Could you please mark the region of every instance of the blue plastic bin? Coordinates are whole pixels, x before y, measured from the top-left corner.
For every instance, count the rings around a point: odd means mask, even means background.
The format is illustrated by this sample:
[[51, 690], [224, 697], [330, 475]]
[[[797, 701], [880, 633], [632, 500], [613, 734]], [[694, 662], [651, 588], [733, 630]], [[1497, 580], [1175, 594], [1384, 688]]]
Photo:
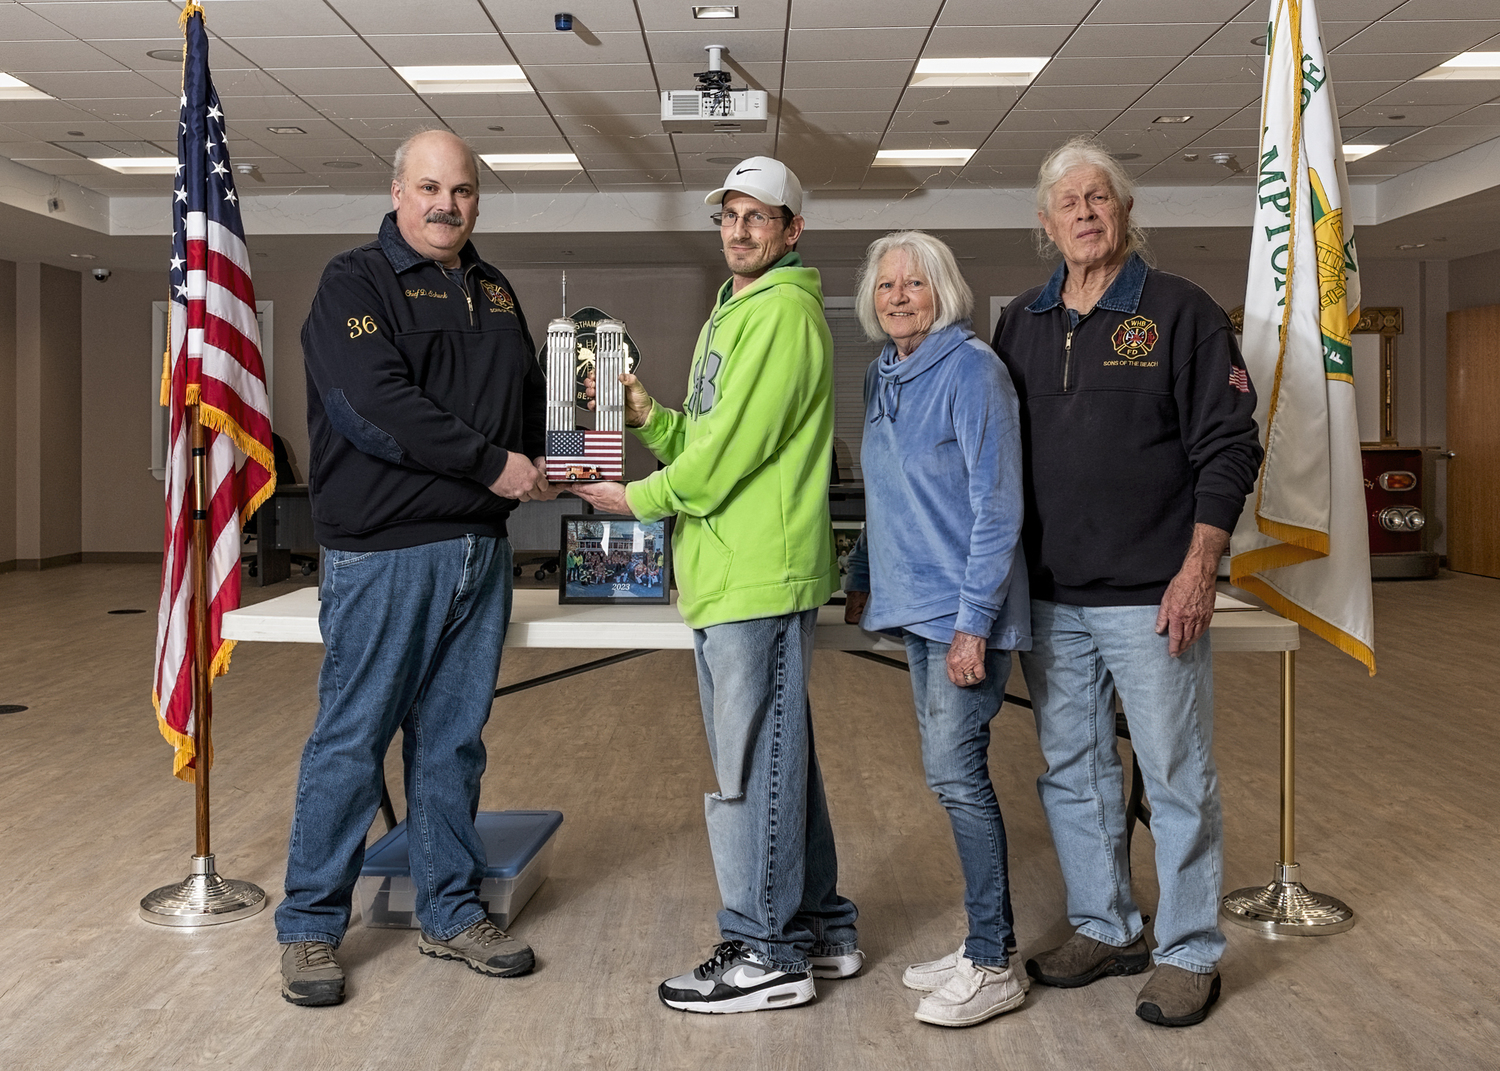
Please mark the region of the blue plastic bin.
[[[562, 812], [514, 810], [478, 813], [475, 824], [485, 848], [487, 864], [479, 895], [490, 918], [502, 929], [510, 924], [548, 875], [556, 833], [563, 820]], [[402, 822], [367, 850], [365, 860], [354, 894], [366, 926], [389, 928], [414, 928], [420, 925], [415, 916], [415, 889], [410, 877], [406, 823]]]

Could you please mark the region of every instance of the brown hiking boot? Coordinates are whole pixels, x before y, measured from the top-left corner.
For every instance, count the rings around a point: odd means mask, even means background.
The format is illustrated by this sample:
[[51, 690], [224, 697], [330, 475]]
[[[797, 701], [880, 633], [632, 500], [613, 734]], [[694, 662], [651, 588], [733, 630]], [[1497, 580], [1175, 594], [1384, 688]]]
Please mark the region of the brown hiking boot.
[[1217, 970], [1207, 975], [1167, 964], [1159, 964], [1140, 992], [1136, 1012], [1139, 1017], [1154, 1024], [1172, 1027], [1190, 1026], [1202, 1022], [1221, 993], [1221, 978]]
[[459, 960], [478, 972], [494, 976], [511, 977], [528, 973], [534, 968], [535, 960], [532, 949], [525, 943], [509, 936], [486, 917], [452, 938], [445, 941], [430, 937], [424, 931], [419, 938], [418, 949], [422, 954], [434, 957]]
[[282, 981], [281, 991], [285, 1000], [299, 1006], [326, 1006], [339, 1004], [344, 1000], [345, 974], [335, 957], [333, 947], [323, 942], [297, 942], [284, 945], [280, 962]]
[[1106, 944], [1076, 932], [1063, 945], [1027, 960], [1025, 965], [1027, 974], [1041, 984], [1062, 988], [1084, 987], [1102, 977], [1139, 974], [1149, 966], [1150, 954], [1143, 936], [1124, 948]]

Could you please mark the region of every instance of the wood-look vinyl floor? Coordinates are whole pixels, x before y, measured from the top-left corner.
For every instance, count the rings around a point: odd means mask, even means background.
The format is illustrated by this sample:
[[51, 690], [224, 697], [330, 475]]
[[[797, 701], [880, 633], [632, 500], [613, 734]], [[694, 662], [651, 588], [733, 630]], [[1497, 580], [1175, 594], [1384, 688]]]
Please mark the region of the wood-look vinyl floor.
[[[1377, 585], [1379, 677], [1310, 636], [1299, 658], [1299, 856], [1308, 885], [1348, 901], [1360, 921], [1343, 936], [1272, 941], [1229, 925], [1223, 999], [1203, 1026], [1172, 1032], [1133, 1017], [1138, 978], [1108, 979], [1076, 992], [1035, 988], [1023, 1009], [969, 1030], [943, 1030], [912, 1019], [917, 997], [899, 984], [905, 964], [950, 952], [962, 937], [961, 880], [945, 815], [923, 784], [906, 675], [838, 652], [818, 652], [812, 686], [819, 747], [840, 846], [841, 890], [859, 903], [867, 969], [855, 980], [821, 983], [814, 1005], [755, 1015], [695, 1016], [668, 1011], [655, 999], [656, 982], [696, 964], [714, 943], [717, 897], [700, 800], [711, 785], [689, 652], [661, 652], [500, 700], [489, 728], [484, 808], [547, 807], [565, 812], [550, 878], [511, 928], [537, 949], [539, 969], [526, 979], [496, 980], [415, 953], [413, 932], [353, 927], [343, 947], [350, 999], [338, 1009], [295, 1009], [279, 997], [272, 913], [192, 933], [146, 925], [135, 916], [140, 896], [185, 874], [192, 849], [192, 788], [170, 777], [170, 752], [155, 730], [148, 696], [158, 573], [153, 567], [96, 565], [0, 576], [0, 701], [31, 709], [0, 717], [0, 1067], [9, 1071], [191, 1067], [262, 1069], [857, 1069], [967, 1067], [1046, 1069], [1460, 1069], [1500, 1067], [1500, 861], [1495, 767], [1500, 757], [1500, 581], [1461, 575]], [[315, 709], [318, 646], [244, 643], [215, 692], [214, 845], [221, 874], [258, 883], [278, 901], [298, 757]], [[1226, 812], [1226, 889], [1268, 881], [1277, 850], [1277, 656], [1221, 655], [1217, 668], [1217, 749]], [[1007, 820], [1014, 899], [1023, 957], [1067, 934], [1057, 863], [1033, 788], [1040, 761], [1027, 711], [1008, 706], [997, 720], [990, 761]], [[502, 684], [597, 657], [597, 652], [509, 651]], [[1150, 834], [1138, 835], [1134, 852], [1138, 894], [1148, 911], [1155, 898]]]

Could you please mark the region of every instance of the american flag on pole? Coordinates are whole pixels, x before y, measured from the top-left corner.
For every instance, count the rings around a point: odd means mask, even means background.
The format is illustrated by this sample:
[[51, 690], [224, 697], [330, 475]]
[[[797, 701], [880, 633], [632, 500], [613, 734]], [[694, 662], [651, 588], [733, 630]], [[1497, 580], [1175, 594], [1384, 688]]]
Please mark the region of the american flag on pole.
[[[194, 761], [191, 613], [194, 600], [207, 599], [211, 680], [226, 671], [233, 643], [220, 638], [221, 616], [239, 605], [241, 525], [276, 487], [269, 412], [249, 261], [229, 163], [224, 116], [210, 78], [202, 7], [190, 2], [182, 17], [186, 40], [173, 211], [173, 253], [171, 261], [170, 350], [165, 354], [160, 404], [170, 408], [170, 434], [166, 481], [165, 539], [152, 696], [161, 733], [175, 747], [174, 775], [192, 781]], [[193, 485], [188, 406], [193, 406], [206, 430], [208, 507], [207, 592], [194, 592], [190, 559]]]
[[546, 478], [553, 482], [581, 482], [623, 479], [623, 434], [617, 431], [577, 430], [573, 431], [551, 431], [547, 433]]

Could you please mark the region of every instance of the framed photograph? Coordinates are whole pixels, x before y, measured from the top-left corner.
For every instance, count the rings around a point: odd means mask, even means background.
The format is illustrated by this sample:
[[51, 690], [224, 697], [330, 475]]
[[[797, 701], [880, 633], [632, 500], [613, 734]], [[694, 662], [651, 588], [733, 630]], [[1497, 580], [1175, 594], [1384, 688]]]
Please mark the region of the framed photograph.
[[667, 604], [670, 600], [671, 553], [670, 546], [671, 518], [646, 523], [626, 516], [596, 514], [563, 516], [559, 557], [559, 603], [566, 604]]

